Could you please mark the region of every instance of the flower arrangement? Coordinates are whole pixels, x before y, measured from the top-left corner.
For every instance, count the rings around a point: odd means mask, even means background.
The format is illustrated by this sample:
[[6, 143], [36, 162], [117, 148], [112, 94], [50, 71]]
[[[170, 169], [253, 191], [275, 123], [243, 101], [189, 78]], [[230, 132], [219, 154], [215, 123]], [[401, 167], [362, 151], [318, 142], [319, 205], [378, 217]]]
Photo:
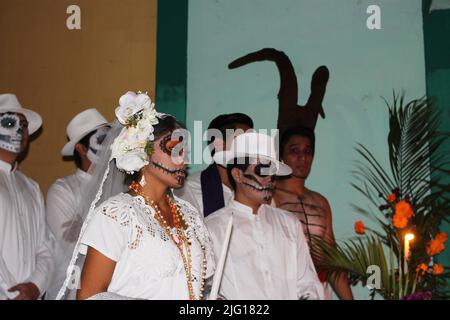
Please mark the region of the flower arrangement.
[[[447, 235], [440, 230], [442, 223], [449, 221], [450, 207], [450, 187], [441, 181], [443, 174], [450, 173], [446, 166], [445, 153], [439, 147], [449, 136], [448, 132], [444, 133], [438, 131], [441, 116], [432, 110], [431, 101], [425, 98], [414, 100], [406, 104], [394, 92], [394, 101], [391, 107], [388, 102], [390, 128], [388, 138], [390, 168], [386, 170], [366, 147], [359, 145], [356, 150], [364, 160], [357, 162], [357, 169], [353, 172], [358, 182], [351, 185], [364, 195], [372, 205], [374, 209], [367, 209], [354, 205], [355, 210], [376, 222], [379, 228], [368, 228], [361, 219], [355, 223], [356, 237], [334, 247], [323, 241], [317, 241], [318, 245], [310, 251], [322, 262], [317, 271], [327, 270], [327, 277], [336, 276], [342, 272], [347, 273], [352, 284], [360, 282], [371, 287], [372, 299], [377, 294], [386, 299], [414, 300], [419, 299], [444, 299], [450, 297], [448, 284], [449, 275], [448, 268], [439, 262], [439, 254], [444, 251]], [[369, 282], [371, 273], [366, 272], [370, 266], [379, 266], [381, 283], [379, 287], [371, 286]]]
[[154, 129], [154, 125], [158, 124], [159, 120], [164, 114], [157, 112], [154, 104], [146, 93], [137, 93], [129, 91], [119, 99], [119, 106], [115, 109], [116, 118], [124, 127], [111, 146], [112, 153], [111, 158], [116, 159], [116, 165], [119, 169], [131, 174], [139, 170], [143, 167], [148, 164], [148, 156], [153, 152]]

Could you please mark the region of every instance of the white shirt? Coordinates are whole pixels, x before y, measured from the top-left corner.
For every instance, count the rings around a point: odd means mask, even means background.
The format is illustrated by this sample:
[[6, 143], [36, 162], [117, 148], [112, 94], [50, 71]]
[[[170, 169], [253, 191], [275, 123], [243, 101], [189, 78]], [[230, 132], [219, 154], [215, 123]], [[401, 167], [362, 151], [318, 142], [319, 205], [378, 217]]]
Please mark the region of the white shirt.
[[[201, 171], [188, 176], [184, 185], [182, 188], [174, 190], [174, 194], [178, 197], [192, 204], [200, 213], [202, 217], [204, 217], [203, 206], [203, 200], [201, 182]], [[234, 197], [234, 192], [224, 184], [222, 184], [224, 200], [225, 207]]]
[[82, 204], [81, 198], [83, 189], [90, 180], [91, 175], [79, 169], [78, 168], [75, 174], [58, 179], [52, 184], [48, 191], [46, 204], [47, 220], [50, 228], [57, 240], [65, 250], [73, 251], [75, 243], [78, 237], [77, 233], [73, 238], [70, 229], [72, 227], [78, 226], [78, 232], [82, 224], [82, 213], [79, 212]]
[[[146, 204], [141, 196], [134, 197], [126, 193], [120, 193], [119, 195], [111, 197], [97, 208], [87, 226], [86, 230], [81, 239], [82, 244], [94, 248], [117, 263], [107, 291], [127, 297], [145, 299], [190, 299], [182, 257], [176, 244], [169, 237], [156, 219], [154, 210]], [[204, 244], [207, 262], [206, 279], [212, 275], [214, 270], [214, 261], [210, 236], [198, 212], [189, 204], [182, 200], [175, 198], [180, 207], [188, 227], [186, 234], [191, 243], [191, 251], [194, 295], [198, 298], [199, 294], [203, 257], [203, 252], [200, 247], [200, 243]], [[183, 245], [185, 256], [187, 251]], [[195, 233], [199, 241], [195, 240]]]
[[31, 282], [38, 287], [42, 296], [46, 291], [50, 277], [54, 268], [54, 263], [51, 251], [52, 245], [46, 224], [43, 196], [37, 183], [20, 172], [7, 163], [0, 160], [0, 300], [11, 298], [10, 293], [6, 293], [7, 289], [20, 283]]
[[[256, 215], [252, 213], [252, 209], [232, 199], [228, 206], [221, 209], [208, 216], [205, 221], [212, 238], [215, 252], [221, 252], [226, 229], [231, 215], [233, 213], [233, 227], [219, 294], [229, 300], [242, 299], [268, 300], [273, 299], [289, 299], [293, 300], [307, 297], [311, 299], [323, 299], [323, 288], [318, 277], [311, 258], [306, 240], [299, 221], [292, 213], [266, 205], [261, 206]], [[216, 253], [216, 263], [219, 258]]]
[[83, 222], [81, 209], [82, 205], [82, 191], [90, 180], [91, 175], [77, 168], [76, 173], [56, 180], [49, 189], [47, 195], [46, 208], [47, 220], [49, 227], [56, 239], [57, 243], [55, 250], [55, 258], [57, 265], [46, 298], [53, 299], [55, 298], [64, 281], [69, 263]]

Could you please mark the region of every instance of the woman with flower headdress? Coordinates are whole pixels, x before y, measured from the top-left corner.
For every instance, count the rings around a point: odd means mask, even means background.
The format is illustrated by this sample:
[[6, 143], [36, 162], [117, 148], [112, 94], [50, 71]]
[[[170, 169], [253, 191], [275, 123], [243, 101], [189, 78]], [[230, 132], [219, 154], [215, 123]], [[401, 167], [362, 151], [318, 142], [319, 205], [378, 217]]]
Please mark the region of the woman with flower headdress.
[[[118, 122], [113, 128], [109, 137], [109, 149], [102, 157], [107, 166], [97, 171], [98, 190], [87, 215], [63, 286], [57, 298], [69, 297], [70, 289], [77, 289], [76, 299], [86, 299], [94, 297], [148, 299], [202, 299], [206, 280], [215, 271], [209, 235], [196, 209], [187, 202], [173, 196], [171, 190], [182, 186], [186, 177], [186, 165], [184, 161], [184, 146], [179, 124], [174, 117], [157, 112], [147, 94], [128, 92], [120, 98], [116, 114]], [[111, 190], [120, 190], [124, 177], [131, 181], [127, 189], [117, 193]], [[78, 259], [81, 254], [86, 259]]]

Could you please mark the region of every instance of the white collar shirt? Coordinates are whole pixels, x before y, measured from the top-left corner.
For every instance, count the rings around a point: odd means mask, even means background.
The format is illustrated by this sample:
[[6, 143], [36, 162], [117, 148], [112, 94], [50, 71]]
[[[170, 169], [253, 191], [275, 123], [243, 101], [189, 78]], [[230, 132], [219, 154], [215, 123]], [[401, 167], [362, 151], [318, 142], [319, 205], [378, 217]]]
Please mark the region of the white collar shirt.
[[92, 175], [77, 168], [75, 174], [63, 177], [58, 179], [52, 184], [47, 193], [46, 210], [46, 216], [49, 228], [55, 237], [56, 242], [54, 254], [57, 265], [48, 290], [47, 298], [54, 299], [62, 285], [66, 275], [66, 271], [70, 261], [83, 221], [83, 213], [79, 211], [82, 210], [83, 192]]
[[[203, 202], [203, 198], [201, 182], [201, 172], [196, 172], [188, 177], [183, 187], [179, 189], [174, 189], [174, 194], [178, 197], [192, 204], [198, 211], [202, 217], [204, 217]], [[234, 192], [224, 184], [222, 184], [223, 193], [225, 206], [232, 200], [234, 196]]]
[[8, 163], [0, 160], [0, 300], [10, 298], [17, 295], [6, 292], [9, 288], [20, 283], [31, 282], [38, 287], [42, 296], [46, 290], [54, 267], [54, 262], [52, 252], [52, 244], [45, 220], [45, 208], [42, 194], [37, 183], [23, 174]]
[[323, 287], [319, 280], [311, 258], [306, 240], [299, 221], [292, 213], [266, 205], [260, 207], [257, 214], [253, 214], [252, 209], [232, 199], [229, 205], [213, 213], [205, 219], [206, 224], [212, 238], [217, 264], [222, 247], [229, 218], [233, 213], [233, 227], [219, 294], [228, 300], [245, 299], [267, 300], [274, 299], [323, 299]]

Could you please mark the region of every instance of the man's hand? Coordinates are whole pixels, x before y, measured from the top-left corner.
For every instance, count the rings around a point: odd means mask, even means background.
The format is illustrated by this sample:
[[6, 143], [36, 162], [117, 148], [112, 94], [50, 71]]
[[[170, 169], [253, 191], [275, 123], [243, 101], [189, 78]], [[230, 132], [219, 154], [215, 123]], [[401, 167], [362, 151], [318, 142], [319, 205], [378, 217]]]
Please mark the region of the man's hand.
[[22, 283], [17, 285], [13, 287], [8, 290], [10, 292], [18, 291], [19, 293], [17, 297], [13, 299], [16, 300], [34, 300], [38, 299], [40, 295], [40, 291], [39, 288], [33, 283], [30, 282], [26, 283]]

